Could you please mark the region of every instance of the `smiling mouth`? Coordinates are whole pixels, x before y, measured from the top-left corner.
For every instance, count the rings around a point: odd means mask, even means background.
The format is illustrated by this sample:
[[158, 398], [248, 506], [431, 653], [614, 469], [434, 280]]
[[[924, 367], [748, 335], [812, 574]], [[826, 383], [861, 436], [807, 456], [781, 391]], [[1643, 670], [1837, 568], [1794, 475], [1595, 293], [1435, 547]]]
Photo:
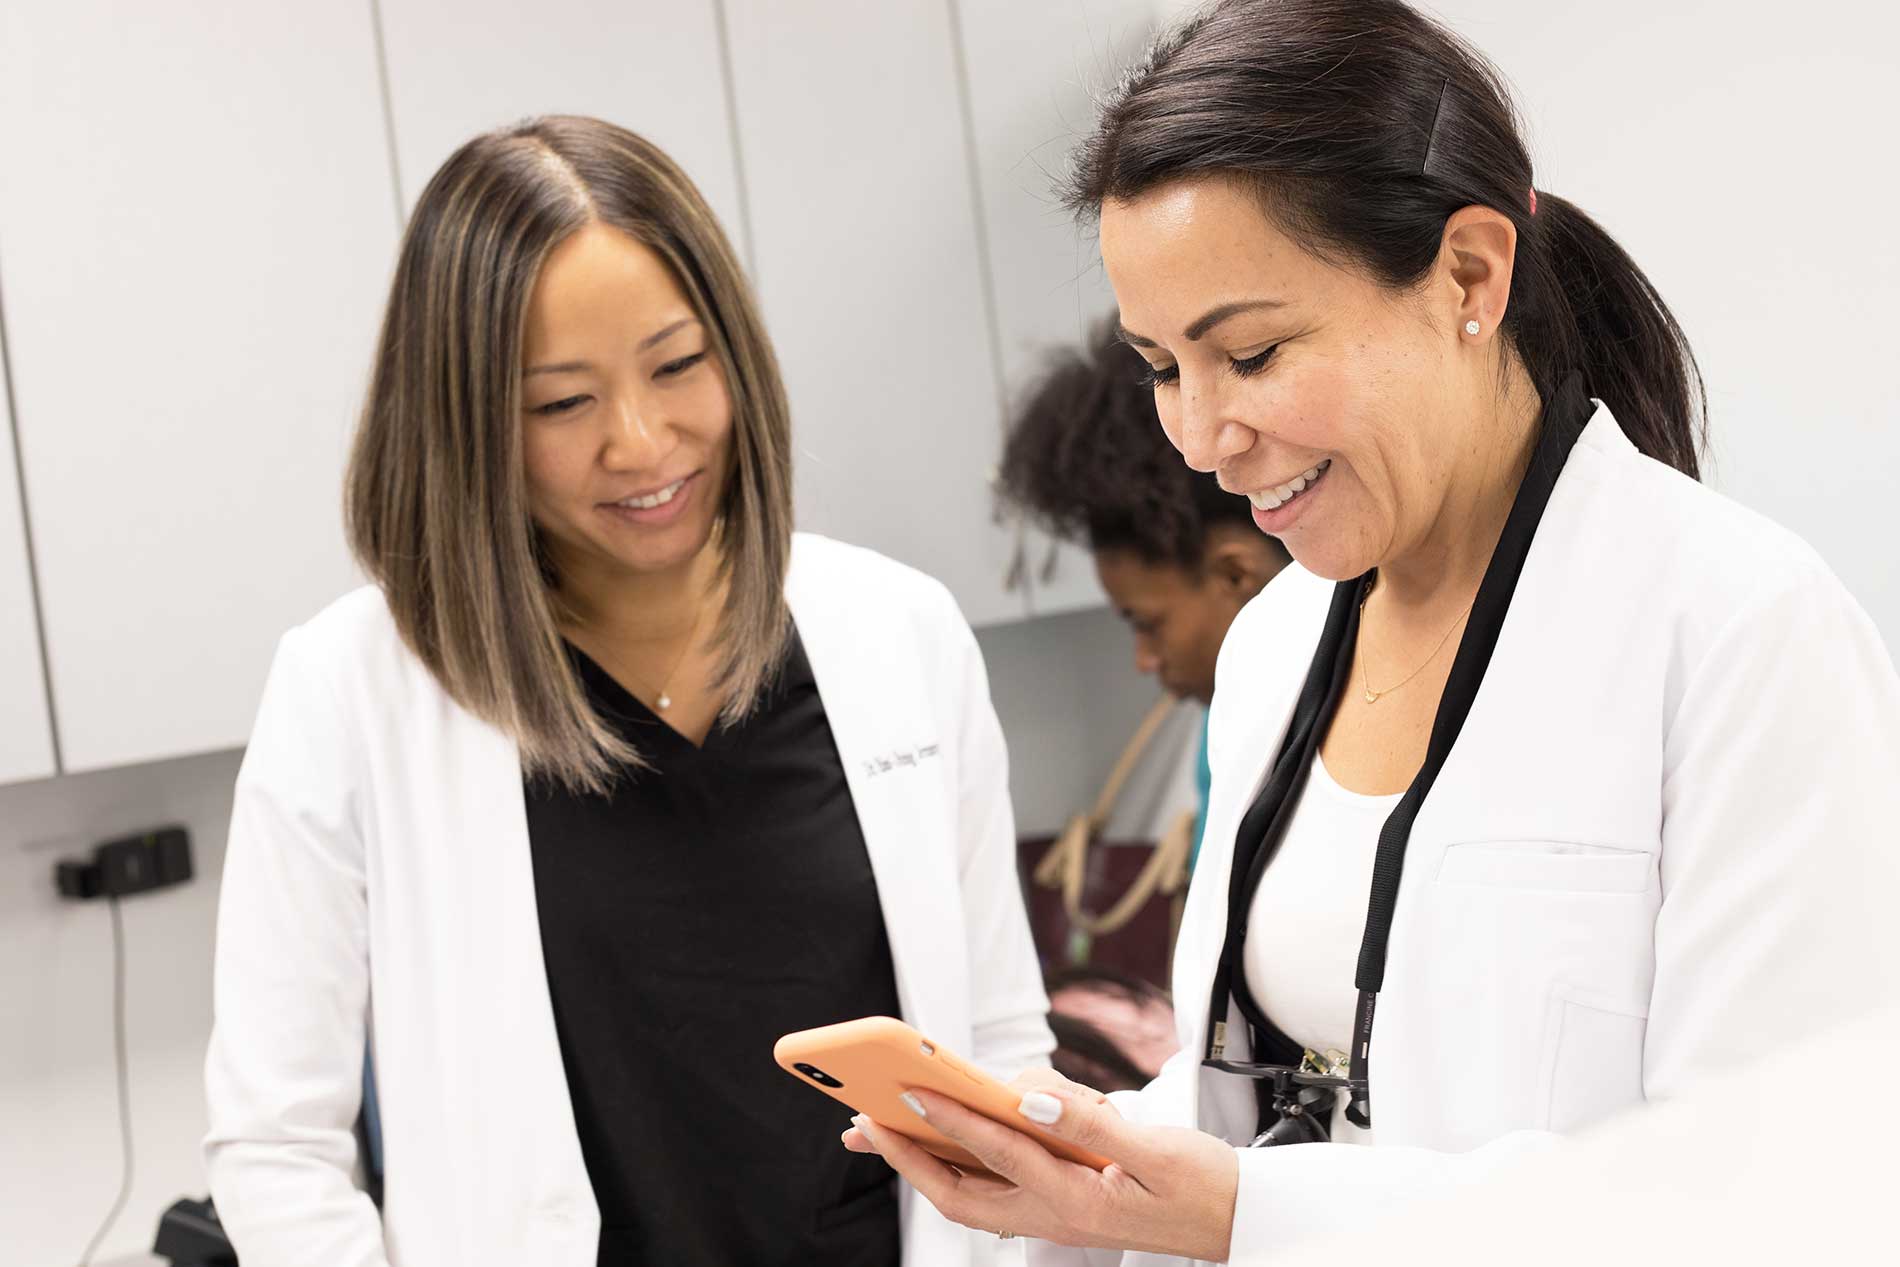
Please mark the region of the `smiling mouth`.
[[1262, 510], [1276, 510], [1297, 498], [1316, 484], [1330, 467], [1332, 459], [1328, 458], [1286, 483], [1275, 487], [1246, 494], [1253, 506]]
[[653, 509], [667, 504], [674, 500], [685, 487], [692, 477], [688, 476], [680, 479], [653, 493], [619, 500], [607, 504], [623, 508], [641, 510]]

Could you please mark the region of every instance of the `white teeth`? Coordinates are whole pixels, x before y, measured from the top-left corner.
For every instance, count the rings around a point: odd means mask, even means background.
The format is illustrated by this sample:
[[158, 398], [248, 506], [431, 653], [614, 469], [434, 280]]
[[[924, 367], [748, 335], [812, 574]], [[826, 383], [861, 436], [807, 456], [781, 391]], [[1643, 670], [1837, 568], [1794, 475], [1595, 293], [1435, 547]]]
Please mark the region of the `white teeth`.
[[616, 504], [625, 507], [639, 509], [652, 509], [669, 503], [685, 485], [686, 480], [682, 479], [654, 494], [643, 497], [625, 499]]
[[1331, 460], [1327, 459], [1289, 482], [1273, 488], [1248, 494], [1249, 499], [1257, 509], [1274, 510], [1287, 503], [1313, 483], [1330, 465]]

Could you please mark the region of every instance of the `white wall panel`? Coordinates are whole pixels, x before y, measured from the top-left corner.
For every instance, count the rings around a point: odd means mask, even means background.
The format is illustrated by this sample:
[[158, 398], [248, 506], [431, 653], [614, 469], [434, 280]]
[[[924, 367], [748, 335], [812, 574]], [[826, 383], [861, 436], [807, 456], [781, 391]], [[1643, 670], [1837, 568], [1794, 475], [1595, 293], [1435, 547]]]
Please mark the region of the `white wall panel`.
[[353, 582], [339, 521], [339, 477], [365, 376], [394, 243], [394, 214], [368, 6], [142, 5], [66, 0], [0, 7], [0, 245], [19, 435], [33, 526], [55, 707], [68, 770], [83, 770], [242, 743], [277, 635]]
[[379, 0], [395, 141], [405, 209], [410, 208], [431, 175], [456, 147], [481, 132], [539, 114], [581, 114], [599, 117], [641, 134], [667, 151], [698, 185], [740, 251], [744, 251], [738, 173], [734, 162], [714, 0], [662, 4], [569, 0], [545, 0], [532, 6], [500, 0]]
[[976, 623], [1021, 617], [1024, 600], [1002, 588], [1011, 541], [992, 519], [986, 486], [999, 434], [997, 393], [949, 11], [943, 0], [814, 5], [734, 0], [728, 6], [742, 163], [753, 210], [757, 276], [766, 317], [781, 356], [794, 413], [798, 510], [803, 526], [883, 551], [944, 580]]

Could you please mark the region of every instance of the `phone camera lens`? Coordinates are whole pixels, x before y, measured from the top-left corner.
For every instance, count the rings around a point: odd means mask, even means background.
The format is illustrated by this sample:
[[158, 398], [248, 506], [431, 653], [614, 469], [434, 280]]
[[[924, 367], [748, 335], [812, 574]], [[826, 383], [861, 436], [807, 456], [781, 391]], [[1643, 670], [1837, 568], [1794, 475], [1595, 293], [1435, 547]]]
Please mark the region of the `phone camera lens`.
[[823, 1086], [836, 1089], [842, 1089], [843, 1083], [809, 1063], [800, 1062], [793, 1065], [796, 1070]]

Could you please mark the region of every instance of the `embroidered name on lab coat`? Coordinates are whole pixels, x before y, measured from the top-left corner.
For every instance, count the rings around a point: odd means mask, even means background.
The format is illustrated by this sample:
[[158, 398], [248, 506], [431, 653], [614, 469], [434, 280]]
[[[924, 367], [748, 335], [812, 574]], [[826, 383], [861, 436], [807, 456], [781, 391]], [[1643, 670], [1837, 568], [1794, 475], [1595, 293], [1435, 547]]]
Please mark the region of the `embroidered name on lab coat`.
[[911, 748], [894, 749], [888, 753], [875, 756], [861, 762], [866, 778], [875, 778], [894, 771], [913, 768], [928, 760], [936, 759], [940, 754], [940, 745], [935, 743]]

